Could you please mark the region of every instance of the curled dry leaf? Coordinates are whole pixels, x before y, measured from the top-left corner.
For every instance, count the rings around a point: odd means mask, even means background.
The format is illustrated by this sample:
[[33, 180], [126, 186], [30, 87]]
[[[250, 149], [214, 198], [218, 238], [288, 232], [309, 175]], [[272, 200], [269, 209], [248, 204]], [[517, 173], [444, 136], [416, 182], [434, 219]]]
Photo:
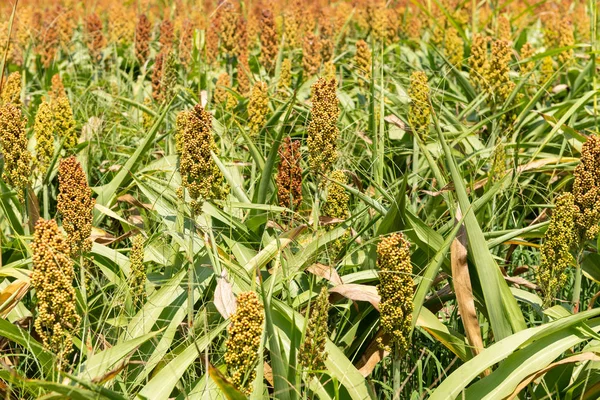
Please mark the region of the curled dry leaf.
[[319, 263], [315, 263], [307, 268], [307, 271], [315, 275], [325, 279], [332, 283], [334, 285], [339, 285], [343, 284], [342, 280], [338, 273], [336, 269], [331, 266], [326, 265]]
[[587, 352], [578, 354], [553, 363], [546, 367], [529, 376], [525, 379], [518, 385], [514, 391], [506, 400], [511, 400], [516, 398], [521, 391], [526, 388], [529, 384], [549, 371], [555, 367], [558, 366], [570, 363], [575, 363], [587, 361], [591, 361], [596, 362], [600, 361], [600, 357], [592, 352]]
[[[387, 356], [389, 352], [383, 350], [381, 344], [386, 345], [389, 341], [389, 336], [383, 333], [380, 329], [375, 338], [371, 342], [355, 366], [364, 378], [365, 377], [369, 376], [377, 364]], [[378, 341], [381, 340], [381, 343]]]
[[391, 114], [384, 117], [384, 120], [389, 123], [394, 125], [401, 129], [406, 131], [410, 129], [409, 128], [407, 124], [398, 117], [395, 115]]
[[[451, 247], [451, 265], [454, 289], [462, 322], [473, 354], [476, 355], [484, 348], [472, 290], [471, 282], [467, 260], [467, 240], [465, 227], [461, 226], [457, 236], [453, 241]], [[461, 218], [460, 213], [458, 209], [457, 218]]]
[[125, 194], [123, 195], [118, 197], [117, 200], [119, 202], [124, 202], [140, 208], [144, 208], [150, 211], [154, 209], [152, 205], [150, 204], [146, 204], [141, 202], [133, 196], [129, 194]]
[[227, 272], [223, 270], [220, 277], [217, 281], [217, 283], [214, 295], [214, 300], [215, 306], [224, 319], [229, 319], [231, 315], [235, 312], [237, 304], [236, 298], [233, 292], [231, 283], [227, 280]]
[[115, 236], [107, 232], [102, 229], [96, 227], [92, 227], [91, 236], [90, 234], [90, 239], [94, 242], [106, 245], [111, 243], [115, 241]]
[[521, 277], [509, 276], [504, 276], [504, 279], [508, 282], [517, 285], [525, 287], [532, 290], [538, 290], [539, 286]]
[[15, 308], [28, 291], [30, 286], [29, 282], [18, 280], [10, 284], [0, 292], [0, 317], [5, 318], [11, 310]]
[[339, 294], [344, 297], [354, 301], [365, 301], [371, 303], [377, 310], [379, 309], [380, 297], [377, 291], [377, 287], [359, 284], [341, 284], [330, 289], [329, 292]]

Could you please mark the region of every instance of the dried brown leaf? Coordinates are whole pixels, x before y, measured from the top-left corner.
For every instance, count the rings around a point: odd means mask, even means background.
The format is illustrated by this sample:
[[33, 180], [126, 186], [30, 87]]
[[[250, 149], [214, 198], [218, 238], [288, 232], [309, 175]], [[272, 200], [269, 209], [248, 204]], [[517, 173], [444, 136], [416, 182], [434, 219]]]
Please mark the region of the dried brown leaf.
[[377, 309], [379, 309], [380, 297], [375, 286], [371, 286], [359, 284], [341, 284], [328, 290], [332, 293], [336, 293], [341, 295], [344, 297], [354, 301], [365, 301], [370, 303]]
[[315, 263], [306, 269], [313, 274], [325, 279], [332, 283], [334, 285], [339, 285], [343, 284], [342, 280], [338, 273], [336, 269], [331, 266], [326, 265], [319, 263]]

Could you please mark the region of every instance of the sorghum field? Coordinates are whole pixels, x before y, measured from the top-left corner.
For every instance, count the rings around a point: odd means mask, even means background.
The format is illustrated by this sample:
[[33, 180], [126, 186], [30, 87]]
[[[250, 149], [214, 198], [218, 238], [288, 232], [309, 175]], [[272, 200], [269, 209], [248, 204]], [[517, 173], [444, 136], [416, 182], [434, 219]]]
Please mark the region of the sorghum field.
[[600, 399], [600, 106], [598, 8], [594, 0], [219, 0], [2, 0], [0, 7], [0, 389], [1, 399], [285, 399]]

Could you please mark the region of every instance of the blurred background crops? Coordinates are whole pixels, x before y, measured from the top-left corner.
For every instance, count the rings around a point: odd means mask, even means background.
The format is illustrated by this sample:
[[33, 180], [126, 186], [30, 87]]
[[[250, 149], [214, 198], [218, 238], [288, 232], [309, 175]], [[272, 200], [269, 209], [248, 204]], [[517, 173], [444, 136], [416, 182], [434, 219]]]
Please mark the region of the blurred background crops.
[[598, 9], [594, 0], [415, 0], [411, 1], [209, 0], [4, 0], [0, 5], [0, 388], [2, 398], [145, 399], [368, 399], [595, 399], [600, 397], [600, 263], [598, 233], [600, 218], [600, 140], [598, 136]]

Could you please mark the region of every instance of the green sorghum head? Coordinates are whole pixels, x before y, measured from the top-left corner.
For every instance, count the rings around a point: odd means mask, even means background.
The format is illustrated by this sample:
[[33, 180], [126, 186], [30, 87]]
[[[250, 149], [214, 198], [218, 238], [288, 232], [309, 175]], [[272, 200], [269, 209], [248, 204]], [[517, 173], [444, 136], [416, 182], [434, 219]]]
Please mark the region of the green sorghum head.
[[70, 250], [67, 240], [62, 236], [55, 221], [39, 219], [35, 226], [32, 248], [33, 271], [31, 277], [31, 284], [36, 289], [37, 307], [37, 313], [34, 324], [35, 330], [41, 339], [44, 347], [58, 355], [60, 361], [64, 360], [72, 350], [73, 343], [72, 336], [78, 330], [80, 319], [76, 309], [76, 299], [75, 290], [73, 286], [74, 274], [73, 262], [69, 254]]
[[29, 182], [31, 173], [31, 155], [27, 148], [28, 142], [25, 130], [25, 122], [20, 108], [11, 103], [7, 103], [0, 106], [0, 145], [4, 158], [4, 171], [2, 177], [7, 184], [16, 191], [20, 201], [24, 202], [24, 192]]
[[251, 136], [256, 136], [265, 125], [267, 120], [268, 108], [268, 91], [267, 84], [263, 82], [258, 82], [252, 87], [251, 96], [248, 105], [248, 124]]
[[76, 146], [78, 142], [79, 136], [76, 130], [76, 125], [71, 106], [67, 96], [62, 96], [52, 102], [52, 106], [54, 117], [54, 126], [58, 137], [63, 143], [63, 147], [68, 150]]
[[412, 73], [410, 80], [410, 85], [408, 93], [411, 101], [409, 108], [408, 120], [413, 133], [418, 136], [424, 141], [427, 137], [429, 132], [429, 128], [431, 117], [431, 111], [429, 101], [429, 87], [427, 81], [427, 77], [425, 73], [421, 71], [416, 71]]
[[211, 151], [217, 154], [218, 150], [211, 133], [212, 123], [212, 115], [198, 104], [192, 110], [180, 112], [177, 118], [176, 149], [179, 156], [179, 169], [182, 179], [183, 187], [187, 189], [192, 200], [192, 206], [196, 213], [200, 211], [203, 200], [210, 200], [214, 199], [221, 200], [227, 196], [229, 188], [224, 181], [223, 175], [212, 158]]
[[489, 39], [483, 35], [475, 33], [472, 38], [471, 51], [469, 59], [469, 66], [470, 68], [469, 75], [471, 83], [476, 87], [480, 88], [486, 88], [487, 84], [486, 82], [487, 78], [489, 65], [487, 48]]
[[309, 160], [310, 166], [315, 174], [327, 174], [337, 159], [337, 143], [339, 135], [339, 130], [337, 124], [339, 113], [339, 104], [336, 93], [336, 83], [335, 79], [327, 80], [320, 78], [312, 87], [312, 98], [311, 119], [309, 123], [307, 143], [309, 155]]
[[130, 278], [130, 290], [133, 302], [136, 307], [144, 303], [145, 297], [146, 270], [144, 264], [144, 238], [141, 234], [137, 234], [132, 239], [132, 245], [129, 257], [131, 273]]
[[413, 288], [412, 269], [410, 255], [410, 244], [401, 233], [396, 233], [382, 239], [377, 247], [377, 264], [379, 271], [379, 278], [380, 282], [376, 287], [381, 298], [380, 305], [380, 324], [383, 332], [389, 335], [391, 347], [401, 352], [408, 350], [410, 329], [412, 321], [413, 303], [412, 304]]
[[228, 373], [234, 386], [247, 395], [251, 394], [252, 389], [251, 385], [256, 376], [255, 365], [258, 358], [258, 352], [262, 336], [264, 315], [264, 309], [255, 292], [243, 292], [237, 298], [237, 308], [235, 312], [231, 317], [226, 344], [225, 362], [227, 366]]
[[332, 180], [327, 182], [327, 195], [323, 210], [324, 215], [334, 218], [343, 219], [347, 219], [349, 216], [349, 196], [344, 188], [336, 182], [347, 183], [347, 178], [344, 172], [340, 170], [336, 170], [331, 173], [329, 178]]
[[59, 193], [57, 199], [57, 210], [61, 216], [63, 227], [67, 235], [67, 239], [73, 256], [89, 252], [91, 249], [92, 243], [90, 238], [92, 229], [93, 212], [96, 201], [92, 198], [92, 191], [88, 184], [87, 178], [81, 165], [74, 155], [60, 161], [58, 169], [59, 189]]
[[587, 141], [582, 145], [581, 162], [575, 169], [574, 176], [573, 194], [575, 198], [575, 204], [579, 209], [576, 219], [576, 228], [578, 232], [578, 237], [581, 241], [594, 239], [598, 235], [600, 218], [600, 137], [596, 135], [588, 136]]
[[35, 148], [36, 152], [36, 166], [41, 176], [45, 175], [50, 162], [54, 154], [54, 122], [52, 109], [51, 105], [47, 101], [43, 100], [39, 107], [35, 116], [34, 131], [36, 142]]
[[309, 376], [314, 376], [316, 371], [325, 369], [324, 363], [327, 357], [327, 353], [325, 349], [328, 337], [328, 321], [330, 304], [328, 291], [326, 287], [322, 287], [320, 293], [316, 299], [311, 305], [310, 310], [310, 316], [307, 323], [305, 338], [298, 352], [298, 358], [300, 364]]
[[21, 93], [22, 89], [21, 76], [20, 72], [17, 71], [10, 74], [4, 83], [2, 88], [1, 99], [0, 104], [6, 104], [11, 103], [18, 107], [22, 106], [21, 105]]
[[574, 203], [574, 198], [573, 194], [566, 192], [558, 197], [555, 202], [555, 207], [552, 214], [548, 228], [544, 236], [544, 240], [541, 249], [541, 260], [540, 265], [537, 271], [537, 280], [539, 285], [542, 290], [544, 299], [544, 305], [549, 306], [559, 290], [565, 285], [567, 276], [566, 270], [570, 263], [572, 258], [570, 251], [576, 240], [575, 224], [575, 220], [578, 210]]

